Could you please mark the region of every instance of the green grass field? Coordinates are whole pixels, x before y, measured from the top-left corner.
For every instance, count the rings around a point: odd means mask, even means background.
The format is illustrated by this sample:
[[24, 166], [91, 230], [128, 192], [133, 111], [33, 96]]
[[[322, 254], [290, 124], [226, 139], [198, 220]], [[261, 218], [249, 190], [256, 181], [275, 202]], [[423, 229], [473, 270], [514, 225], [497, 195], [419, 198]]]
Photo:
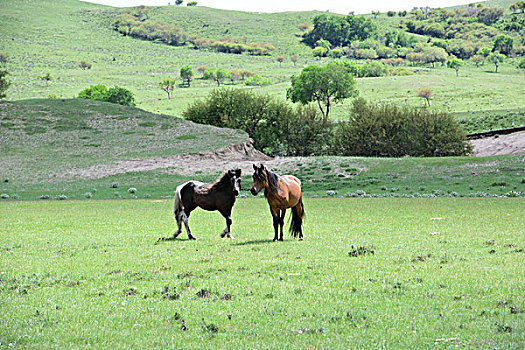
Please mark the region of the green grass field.
[[[180, 68], [185, 64], [254, 71], [272, 81], [272, 85], [255, 89], [283, 100], [292, 74], [298, 74], [305, 65], [327, 62], [312, 57], [311, 49], [300, 43], [298, 23], [310, 23], [319, 12], [255, 14], [195, 7], [159, 7], [150, 9], [150, 16], [211, 39], [225, 35], [272, 43], [277, 51], [266, 57], [225, 54], [169, 46], [117, 35], [109, 25], [121, 10], [73, 0], [15, 1], [0, 1], [0, 51], [9, 53], [7, 68], [12, 84], [0, 106], [0, 348], [118, 348], [160, 349], [231, 348], [313, 349], [440, 348], [521, 349], [525, 347], [524, 243], [525, 154], [492, 157], [400, 158], [311, 157], [284, 159], [268, 167], [281, 174], [291, 173], [302, 179], [306, 210], [305, 241], [272, 242], [273, 232], [267, 203], [261, 198], [239, 198], [234, 207], [232, 233], [236, 240], [220, 240], [225, 220], [216, 212], [193, 211], [189, 222], [198, 242], [166, 239], [175, 231], [171, 197], [177, 185], [191, 179], [212, 182], [220, 172], [195, 170], [189, 175], [195, 164], [165, 166], [165, 158], [209, 151], [248, 140], [245, 132], [199, 125], [177, 118], [196, 99], [205, 97], [217, 86], [196, 76], [190, 88], [178, 87], [170, 101], [157, 85], [165, 78], [178, 78]], [[371, 101], [421, 107], [425, 102], [415, 95], [422, 86], [432, 88], [432, 108], [452, 112], [469, 133], [524, 124], [525, 73], [517, 71], [514, 59], [508, 59], [495, 74], [492, 66], [463, 65], [457, 78], [452, 68], [407, 67], [418, 72], [410, 76], [356, 79], [360, 95]], [[79, 91], [94, 84], [126, 87], [135, 94], [138, 109], [73, 98]], [[116, 171], [126, 161], [161, 163], [152, 170], [132, 168]], [[350, 99], [332, 109], [332, 119], [345, 119], [350, 107]], [[396, 28], [400, 19], [379, 15], [378, 26]], [[244, 171], [243, 194], [251, 187], [251, 171]], [[92, 61], [93, 69], [84, 71], [77, 67], [80, 60]], [[489, 3], [508, 7], [508, 0], [493, 0]], [[276, 60], [277, 54], [287, 57], [281, 66]], [[49, 82], [40, 78], [48, 73], [53, 77]], [[288, 59], [297, 55], [297, 67]], [[105, 171], [92, 173], [93, 166]], [[51, 200], [37, 200], [47, 194]]]
[[0, 348], [388, 348], [494, 348], [519, 349], [525, 346], [523, 276], [525, 272], [522, 262], [525, 239], [523, 228], [524, 199], [306, 199], [305, 241], [299, 242], [287, 237], [284, 243], [272, 243], [271, 217], [264, 199], [240, 199], [234, 207], [232, 231], [236, 240], [220, 240], [219, 235], [225, 225], [219, 214], [198, 210], [191, 214], [190, 225], [198, 240], [158, 240], [172, 234], [175, 225], [171, 213], [172, 201], [93, 201], [0, 203]]

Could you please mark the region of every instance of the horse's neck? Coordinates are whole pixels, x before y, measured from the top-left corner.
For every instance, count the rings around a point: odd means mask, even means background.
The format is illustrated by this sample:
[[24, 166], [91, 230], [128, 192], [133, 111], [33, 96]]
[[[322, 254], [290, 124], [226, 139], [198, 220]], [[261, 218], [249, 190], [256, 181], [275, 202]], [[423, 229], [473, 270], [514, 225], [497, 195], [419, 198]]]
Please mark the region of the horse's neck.
[[223, 189], [229, 190], [228, 189], [232, 188], [232, 183], [231, 185], [230, 181], [225, 181], [223, 182], [219, 182], [212, 185], [211, 188], [212, 191], [219, 191]]

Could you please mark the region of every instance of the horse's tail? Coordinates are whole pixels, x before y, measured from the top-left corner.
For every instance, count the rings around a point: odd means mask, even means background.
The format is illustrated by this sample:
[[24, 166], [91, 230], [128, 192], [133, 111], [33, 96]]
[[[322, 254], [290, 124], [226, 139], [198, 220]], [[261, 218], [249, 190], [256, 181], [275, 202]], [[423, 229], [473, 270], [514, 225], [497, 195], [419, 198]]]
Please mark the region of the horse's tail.
[[302, 240], [302, 226], [303, 218], [305, 214], [304, 206], [301, 198], [296, 206], [291, 208], [292, 214], [292, 216], [289, 231], [290, 229], [291, 236], [292, 234], [295, 239], [298, 235]]
[[175, 220], [177, 220], [183, 209], [181, 197], [181, 192], [182, 186], [178, 186], [175, 193], [174, 206], [174, 212]]

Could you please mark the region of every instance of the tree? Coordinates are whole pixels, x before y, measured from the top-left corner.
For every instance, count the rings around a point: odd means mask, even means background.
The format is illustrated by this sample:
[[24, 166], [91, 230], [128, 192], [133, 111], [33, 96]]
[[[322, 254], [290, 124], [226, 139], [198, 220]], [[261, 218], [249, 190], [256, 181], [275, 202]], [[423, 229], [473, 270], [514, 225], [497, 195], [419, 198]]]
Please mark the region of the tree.
[[420, 90], [417, 94], [417, 96], [425, 99], [428, 105], [428, 107], [430, 107], [431, 91], [432, 90], [428, 87], [424, 87], [420, 89]]
[[327, 40], [331, 45], [331, 47], [339, 47], [349, 46], [353, 41], [360, 40], [365, 40], [370, 37], [377, 36], [377, 27], [375, 23], [372, 19], [361, 16], [356, 16], [352, 15], [342, 16], [328, 15], [323, 14], [313, 18], [314, 28], [310, 31], [306, 32], [303, 36], [303, 41], [312, 47], [316, 47], [316, 43], [320, 40]]
[[478, 67], [484, 63], [485, 59], [485, 57], [481, 55], [475, 55], [470, 58], [470, 61], [476, 65], [476, 67]]
[[448, 56], [447, 51], [439, 47], [425, 47], [422, 52], [424, 61], [428, 63], [432, 63], [432, 67], [434, 68], [435, 61], [436, 62], [445, 62]]
[[503, 63], [506, 57], [506, 56], [502, 54], [497, 51], [494, 52], [493, 52], [487, 57], [487, 61], [495, 65], [495, 73], [497, 73], [498, 68], [501, 63]]
[[240, 73], [238, 71], [231, 69], [233, 70], [229, 70], [230, 80], [232, 84], [235, 84], [235, 80], [239, 79], [240, 77]]
[[191, 1], [187, 3], [187, 6], [197, 6], [197, 1]]
[[175, 87], [176, 82], [175, 79], [171, 79], [169, 78], [159, 83], [159, 87], [168, 94], [168, 99], [171, 99], [172, 93]]
[[479, 49], [478, 50], [476, 54], [479, 55], [483, 56], [485, 58], [493, 51], [489, 48], [487, 47], [483, 47]]
[[183, 4], [183, 0], [175, 0], [175, 5], [182, 5]]
[[244, 82], [245, 79], [251, 77], [255, 75], [256, 73], [246, 70], [243, 70], [239, 71], [240, 76], [242, 81]]
[[493, 43], [493, 50], [491, 51], [498, 51], [503, 54], [508, 55], [512, 51], [513, 45], [513, 38], [507, 35], [503, 34], [498, 34], [500, 35], [497, 35]]
[[210, 80], [214, 80], [217, 84], [218, 88], [223, 83], [225, 79], [230, 78], [229, 72], [226, 70], [222, 68], [215, 69], [213, 68], [208, 68], [205, 73], [205, 79]]
[[280, 64], [281, 67], [282, 65], [282, 63], [284, 60], [285, 59], [284, 56], [277, 56], [276, 58], [276, 62], [277, 60]]
[[453, 69], [455, 69], [456, 73], [456, 76], [458, 76], [458, 73], [459, 69], [463, 64], [463, 60], [462, 60], [458, 58], [452, 58], [450, 59], [449, 59], [445, 62], [447, 67]]
[[518, 1], [510, 5], [509, 9], [514, 13], [520, 13], [518, 12], [524, 13], [525, 11], [525, 1]]
[[190, 86], [191, 80], [194, 75], [194, 73], [193, 69], [191, 65], [184, 65], [180, 70], [180, 76], [183, 78], [183, 84], [185, 80], [187, 85], [189, 88]]
[[332, 101], [337, 103], [349, 97], [357, 95], [356, 83], [352, 75], [341, 61], [335, 61], [322, 66], [310, 65], [302, 70], [299, 76], [292, 75], [291, 79], [292, 85], [287, 91], [287, 99], [305, 104], [316, 101], [325, 120], [329, 119], [328, 118]]
[[0, 100], [6, 97], [6, 92], [9, 86], [10, 86], [10, 82], [7, 80], [7, 76], [9, 73], [5, 70], [0, 69]]
[[479, 21], [487, 25], [490, 25], [498, 21], [503, 15], [504, 9], [494, 8], [488, 8], [487, 7], [480, 9], [477, 13], [477, 17]]
[[290, 59], [291, 62], [293, 62], [295, 68], [297, 61], [297, 57], [295, 56], [291, 56]]
[[197, 70], [202, 76], [203, 80], [204, 79], [204, 75], [207, 68], [208, 70], [208, 66], [204, 65], [202, 65], [198, 67]]

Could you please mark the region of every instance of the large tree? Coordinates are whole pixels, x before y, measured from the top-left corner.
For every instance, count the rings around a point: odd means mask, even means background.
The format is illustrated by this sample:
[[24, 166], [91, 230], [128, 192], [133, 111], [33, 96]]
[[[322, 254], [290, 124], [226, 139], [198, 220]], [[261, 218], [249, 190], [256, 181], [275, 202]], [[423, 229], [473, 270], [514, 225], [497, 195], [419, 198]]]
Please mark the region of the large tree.
[[513, 44], [514, 42], [513, 38], [507, 35], [503, 34], [498, 34], [494, 40], [493, 45], [493, 51], [498, 51], [503, 54], [507, 55], [510, 54], [513, 48]]
[[357, 95], [356, 83], [350, 71], [342, 61], [335, 61], [322, 66], [311, 65], [306, 67], [301, 71], [300, 75], [291, 77], [292, 85], [287, 91], [287, 99], [305, 104], [316, 101], [325, 120], [329, 119], [328, 118], [332, 102], [337, 103], [344, 99]]

